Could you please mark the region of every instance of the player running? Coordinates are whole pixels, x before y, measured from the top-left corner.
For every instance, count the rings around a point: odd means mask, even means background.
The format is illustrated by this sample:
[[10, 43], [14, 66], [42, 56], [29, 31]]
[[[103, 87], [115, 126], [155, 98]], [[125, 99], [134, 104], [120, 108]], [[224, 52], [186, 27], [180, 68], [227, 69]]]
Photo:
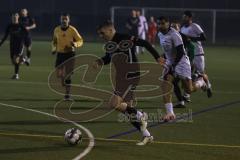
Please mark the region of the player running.
[[[160, 62], [160, 57], [157, 51], [152, 47], [150, 43], [146, 41], [130, 35], [117, 33], [114, 26], [111, 21], [107, 21], [99, 26], [97, 31], [100, 37], [107, 41], [105, 47], [107, 50], [106, 55], [101, 58], [94, 63], [93, 67], [96, 68], [103, 65], [108, 65], [111, 61], [115, 67], [116, 71], [115, 80], [116, 78], [114, 93], [110, 100], [110, 106], [123, 113], [124, 114], [130, 115], [130, 120], [133, 126], [141, 132], [143, 136], [143, 140], [136, 145], [145, 145], [153, 140], [153, 137], [147, 129], [147, 117], [146, 113], [141, 112], [134, 108], [132, 102], [134, 98], [134, 90], [138, 84], [139, 80], [140, 71], [138, 61], [136, 55], [135, 46], [139, 46], [144, 47], [150, 52], [157, 62]], [[132, 68], [126, 64], [126, 61], [131, 64], [137, 64], [133, 72], [131, 72]], [[121, 54], [118, 53], [121, 52]]]
[[27, 9], [21, 9], [20, 14], [19, 22], [24, 26], [27, 31], [27, 35], [24, 40], [24, 45], [26, 49], [27, 55], [26, 53], [25, 61], [26, 65], [30, 65], [31, 51], [32, 40], [30, 31], [35, 28], [36, 28], [36, 24], [34, 19], [28, 15], [28, 13]]
[[[146, 18], [141, 12], [140, 10], [137, 10], [137, 17], [139, 18], [138, 31], [138, 38], [145, 40], [146, 39], [146, 35], [148, 30], [148, 24]], [[145, 50], [141, 47], [136, 46], [138, 47], [136, 47], [136, 51], [137, 55], [139, 53], [143, 53], [144, 51]]]
[[126, 29], [128, 30], [128, 34], [131, 35], [135, 36], [136, 37], [138, 36], [138, 32], [139, 18], [138, 19], [136, 10], [132, 10], [131, 13], [131, 17], [129, 18], [128, 19], [126, 23]]
[[2, 45], [9, 35], [10, 35], [10, 56], [12, 63], [14, 66], [14, 74], [12, 77], [12, 79], [14, 79], [18, 80], [19, 78], [19, 66], [23, 59], [23, 50], [24, 46], [23, 44], [25, 39], [27, 35], [27, 32], [24, 26], [22, 26], [19, 22], [19, 14], [17, 13], [13, 13], [12, 16], [12, 23], [7, 26], [9, 27], [7, 27], [3, 38], [0, 43], [0, 47]]
[[70, 15], [68, 14], [62, 14], [60, 18], [61, 22], [61, 25], [56, 27], [54, 30], [54, 32], [52, 44], [52, 54], [57, 54], [57, 56], [55, 66], [57, 68], [57, 72], [58, 76], [62, 81], [62, 85], [66, 87], [66, 92], [64, 97], [66, 101], [70, 99], [70, 96], [71, 76], [68, 76], [72, 70], [74, 66], [74, 60], [71, 60], [70, 63], [63, 63], [72, 58], [75, 56], [75, 48], [81, 47], [83, 44], [83, 40], [81, 36], [76, 29], [76, 28], [70, 25]]
[[[173, 82], [174, 88], [174, 92], [178, 101], [174, 106], [174, 108], [184, 108], [185, 106], [185, 100], [188, 100], [184, 98], [182, 94], [181, 87], [180, 89], [179, 83], [180, 79], [178, 78], [174, 78]], [[186, 36], [180, 33], [181, 36], [183, 40], [183, 43], [190, 61], [191, 67], [192, 69], [192, 65], [194, 56], [194, 51], [195, 47], [193, 43], [194, 42], [189, 41]], [[178, 32], [180, 32], [180, 23], [176, 22], [171, 22], [171, 27], [175, 29]], [[186, 92], [187, 91], [183, 92], [186, 93]]]
[[[170, 23], [167, 17], [161, 17], [158, 19], [159, 25], [159, 31], [158, 35], [160, 40], [160, 44], [163, 50], [166, 60], [165, 64], [165, 68], [163, 72], [163, 79], [167, 81], [172, 82], [177, 79], [181, 80], [185, 90], [188, 94], [199, 89], [204, 86], [205, 86], [205, 84], [203, 80], [199, 80], [194, 83], [192, 82], [191, 75], [191, 67], [189, 59], [187, 55], [186, 54], [182, 38], [179, 32], [178, 32], [170, 26]], [[169, 113], [165, 119], [169, 119], [170, 120], [175, 118], [175, 115], [173, 111], [172, 97], [171, 92], [163, 97], [163, 99], [165, 106], [168, 110]], [[167, 86], [163, 86], [163, 90], [165, 87]]]
[[153, 16], [151, 16], [148, 24], [148, 34], [147, 32], [148, 41], [153, 45], [151, 46], [155, 47], [154, 44], [155, 46], [155, 41], [157, 33], [157, 22], [156, 24], [155, 20]]
[[[192, 12], [190, 11], [185, 11], [183, 17], [183, 24], [184, 24], [181, 28], [181, 33], [187, 37], [189, 41], [191, 41], [194, 43], [195, 47], [195, 53], [193, 61], [193, 64], [195, 72], [201, 75], [207, 85], [207, 95], [208, 97], [212, 97], [212, 92], [211, 85], [208, 78], [207, 74], [205, 72], [205, 66], [204, 51], [201, 43], [202, 41], [206, 41], [206, 37], [204, 33], [204, 32], [200, 26], [192, 21]], [[185, 96], [186, 99], [189, 99], [191, 95], [187, 94]]]

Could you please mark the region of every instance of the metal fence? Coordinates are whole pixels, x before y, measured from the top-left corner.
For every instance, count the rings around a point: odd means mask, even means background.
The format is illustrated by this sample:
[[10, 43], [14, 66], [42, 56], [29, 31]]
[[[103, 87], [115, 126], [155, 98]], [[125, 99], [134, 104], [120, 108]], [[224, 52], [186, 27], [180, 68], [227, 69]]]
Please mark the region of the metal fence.
[[160, 8], [146, 7], [142, 8], [134, 7], [123, 7], [117, 6], [111, 8], [111, 18], [112, 20], [120, 31], [123, 32], [126, 30], [125, 26], [126, 20], [130, 15], [132, 9], [140, 9], [147, 19], [151, 16], [157, 17], [162, 16], [166, 16], [170, 18], [170, 20], [181, 21], [182, 15], [185, 10], [190, 10], [194, 13], [193, 15], [194, 21], [202, 27], [206, 34], [208, 38], [208, 43], [213, 44], [240, 44], [240, 30], [239, 32], [240, 24], [239, 22], [240, 18], [240, 10], [234, 10], [212, 9], [205, 9], [183, 8]]
[[[238, 32], [240, 25], [240, 10], [205, 9], [195, 9], [191, 7], [198, 5], [200, 7], [213, 6], [219, 8], [239, 8], [237, 4], [240, 4], [237, 0], [233, 4], [233, 0], [229, 1], [228, 5], [225, 4], [226, 0], [220, 0], [219, 3], [211, 2], [206, 0], [200, 1], [172, 0], [170, 5], [167, 1], [145, 0], [123, 0], [119, 1], [107, 0], [90, 0], [86, 1], [72, 0], [67, 1], [63, 0], [36, 0], [32, 1], [28, 0], [1, 0], [0, 3], [1, 8], [0, 11], [0, 20], [1, 24], [0, 29], [0, 34], [2, 35], [6, 27], [10, 21], [10, 13], [18, 11], [21, 8], [27, 8], [32, 16], [36, 19], [37, 24], [37, 28], [33, 30], [33, 39], [51, 39], [54, 27], [59, 24], [59, 16], [61, 12], [68, 12], [71, 16], [71, 22], [80, 32], [86, 41], [97, 41], [99, 40], [96, 33], [96, 26], [103, 21], [112, 17], [115, 21], [116, 26], [120, 32], [125, 32], [125, 23], [130, 14], [131, 9], [136, 8], [142, 9], [146, 16], [146, 17], [153, 16], [157, 17], [161, 15], [169, 16], [172, 19], [181, 19], [182, 11], [188, 8], [194, 12], [194, 20], [202, 26], [208, 37], [208, 43], [227, 44], [240, 44], [240, 32]], [[113, 6], [119, 6], [127, 3], [129, 7], [110, 7]], [[169, 6], [178, 7], [181, 1], [181, 8], [168, 8]], [[139, 7], [134, 7], [135, 4]], [[152, 6], [150, 7], [144, 7], [146, 6]], [[163, 8], [158, 8], [160, 6]]]

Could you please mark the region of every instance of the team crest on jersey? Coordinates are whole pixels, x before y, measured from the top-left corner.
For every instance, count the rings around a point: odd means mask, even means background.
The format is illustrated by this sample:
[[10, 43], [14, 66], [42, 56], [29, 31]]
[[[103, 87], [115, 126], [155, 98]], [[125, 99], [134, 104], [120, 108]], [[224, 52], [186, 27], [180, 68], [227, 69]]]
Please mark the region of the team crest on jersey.
[[130, 40], [122, 40], [118, 45], [117, 43], [112, 41], [108, 41], [104, 46], [104, 50], [108, 53], [112, 53], [117, 51], [119, 49], [121, 51], [126, 51], [132, 48], [133, 46], [133, 42]]

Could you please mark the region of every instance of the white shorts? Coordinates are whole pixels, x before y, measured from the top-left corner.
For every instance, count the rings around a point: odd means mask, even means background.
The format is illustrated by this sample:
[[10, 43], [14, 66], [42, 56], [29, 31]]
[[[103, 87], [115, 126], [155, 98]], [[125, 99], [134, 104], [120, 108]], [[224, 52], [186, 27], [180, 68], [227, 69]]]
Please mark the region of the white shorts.
[[202, 73], [204, 73], [205, 69], [205, 60], [204, 55], [198, 55], [200, 56], [196, 55], [193, 60], [194, 69], [199, 72]]
[[138, 36], [138, 38], [145, 40], [146, 38], [146, 32], [141, 32]]
[[182, 79], [191, 79], [191, 67], [189, 59], [187, 55], [184, 55], [178, 63], [175, 68], [174, 76], [177, 76]]
[[[176, 76], [180, 78], [181, 79], [191, 79], [191, 67], [189, 59], [187, 55], [184, 55], [175, 67], [174, 70], [174, 76]], [[171, 67], [170, 69], [171, 64], [167, 59], [166, 64], [163, 70], [161, 78], [163, 78], [167, 75], [171, 73]]]

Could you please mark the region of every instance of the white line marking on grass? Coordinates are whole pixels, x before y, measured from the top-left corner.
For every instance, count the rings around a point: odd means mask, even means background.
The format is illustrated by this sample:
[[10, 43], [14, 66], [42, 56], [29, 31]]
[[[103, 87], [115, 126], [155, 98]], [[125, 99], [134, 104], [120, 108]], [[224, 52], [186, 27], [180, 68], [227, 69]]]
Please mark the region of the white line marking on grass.
[[79, 124], [73, 121], [53, 115], [49, 113], [44, 112], [32, 109], [18, 106], [14, 105], [7, 104], [3, 103], [0, 103], [0, 105], [13, 108], [21, 109], [23, 110], [37, 113], [51, 117], [56, 118], [58, 119], [66, 122], [66, 121], [71, 123], [77, 127], [81, 129], [86, 133], [89, 138], [89, 143], [87, 148], [81, 153], [74, 158], [72, 159], [75, 160], [79, 160], [85, 156], [91, 151], [95, 144], [94, 137], [92, 133], [86, 128]]
[[[231, 148], [239, 148], [240, 150], [240, 146], [238, 145], [232, 145], [214, 144], [204, 144], [196, 143], [182, 142], [178, 142], [160, 141], [154, 141], [151, 143], [156, 144], [162, 144], [177, 145], [194, 146], [210, 147], [214, 147]], [[6, 131], [0, 130], [0, 137], [1, 135], [6, 136], [18, 136], [29, 137], [46, 138], [55, 138], [62, 139], [63, 137], [58, 135], [54, 135], [36, 134], [18, 133], [13, 133], [9, 131]], [[97, 138], [95, 136], [95, 140], [99, 141], [116, 142], [125, 142], [134, 143], [134, 144], [139, 141], [138, 140], [134, 140], [120, 139], [115, 139]], [[86, 139], [90, 139], [88, 138], [83, 138]]]
[[[17, 81], [11, 80], [13, 81], [8, 80], [10, 81], [0, 81], [0, 83], [5, 84], [22, 84], [37, 85], [48, 85], [48, 83], [46, 82], [39, 82], [27, 81], [23, 81], [19, 80], [21, 81]], [[213, 93], [224, 94], [240, 94], [240, 91], [227, 91], [213, 90]], [[96, 86], [94, 87], [99, 87], [112, 88], [112, 86], [110, 85], [88, 85], [91, 87]], [[86, 86], [85, 83], [84, 86]], [[82, 85], [77, 85], [80, 86]]]

